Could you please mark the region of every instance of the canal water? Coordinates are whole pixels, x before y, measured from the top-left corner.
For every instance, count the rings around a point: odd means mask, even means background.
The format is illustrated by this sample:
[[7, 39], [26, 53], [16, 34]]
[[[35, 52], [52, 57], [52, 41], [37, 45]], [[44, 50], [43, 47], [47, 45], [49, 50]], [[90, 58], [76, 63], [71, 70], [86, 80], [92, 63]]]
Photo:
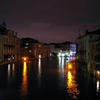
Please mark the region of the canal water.
[[44, 59], [38, 59], [38, 61], [24, 61], [20, 63], [14, 64], [15, 63], [2, 66], [0, 66], [0, 100], [92, 100], [100, 100], [100, 80], [97, 80], [97, 79], [90, 76], [85, 73], [81, 72], [78, 68], [83, 66], [79, 66], [74, 62], [69, 65], [69, 63], [66, 58], [62, 57], [57, 57], [59, 58], [53, 57], [51, 57], [51, 58], [43, 60]]

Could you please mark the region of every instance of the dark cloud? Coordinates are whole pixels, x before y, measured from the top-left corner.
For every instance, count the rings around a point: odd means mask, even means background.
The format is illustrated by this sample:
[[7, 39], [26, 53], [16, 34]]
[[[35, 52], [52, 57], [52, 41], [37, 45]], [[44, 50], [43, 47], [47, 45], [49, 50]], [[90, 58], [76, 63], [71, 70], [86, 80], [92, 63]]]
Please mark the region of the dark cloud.
[[2, 2], [0, 2], [0, 21], [1, 23], [4, 19], [7, 22], [9, 27], [19, 32], [19, 36], [23, 37], [27, 36], [32, 37], [44, 42], [51, 42], [49, 41], [59, 42], [69, 40], [74, 41], [76, 38], [78, 34], [79, 29], [80, 29], [82, 33], [88, 28], [90, 30], [96, 29], [100, 28], [100, 12], [99, 14], [100, 9], [99, 4], [100, 4], [100, 0], [8, 0], [2, 0]]

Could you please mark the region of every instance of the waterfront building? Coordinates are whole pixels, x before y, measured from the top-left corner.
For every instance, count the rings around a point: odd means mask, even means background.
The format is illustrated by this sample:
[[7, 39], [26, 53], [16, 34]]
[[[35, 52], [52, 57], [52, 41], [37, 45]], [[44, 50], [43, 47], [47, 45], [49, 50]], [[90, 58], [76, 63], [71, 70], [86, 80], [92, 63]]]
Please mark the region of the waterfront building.
[[50, 56], [55, 56], [56, 55], [55, 52], [55, 45], [51, 43], [49, 44], [50, 50]]
[[45, 58], [50, 57], [50, 46], [48, 44], [38, 43], [34, 43], [33, 46], [34, 55], [36, 59], [41, 58]]
[[34, 43], [38, 43], [38, 40], [36, 40], [32, 38], [22, 38], [21, 41], [21, 57], [25, 57], [24, 56], [31, 58], [29, 59], [33, 59], [34, 57], [34, 52], [33, 45]]
[[92, 44], [99, 39], [100, 39], [100, 30], [92, 31], [93, 32], [88, 32], [88, 29], [85, 34], [79, 37], [78, 36], [77, 42], [78, 46], [77, 51], [77, 57], [79, 62], [83, 64], [86, 64], [87, 65], [86, 69], [89, 73], [91, 71], [91, 67], [93, 67], [91, 63], [91, 57], [92, 53], [91, 52]]
[[78, 61], [78, 62], [82, 64], [86, 64], [86, 40], [85, 42], [86, 39], [84, 35], [79, 37], [78, 36], [77, 42], [77, 46], [78, 44], [77, 49], [77, 55], [76, 53]]
[[37, 40], [30, 38], [22, 38], [21, 41], [21, 55], [22, 57], [26, 56], [30, 58], [28, 59], [33, 59], [31, 58], [36, 59], [40, 58], [38, 57], [45, 58], [50, 56], [50, 48], [48, 44], [41, 43]]
[[9, 29], [7, 29], [6, 25], [3, 23], [4, 24], [0, 25], [0, 64], [4, 64], [9, 63], [16, 62], [20, 60], [20, 40], [17, 36], [17, 33], [16, 32]]
[[70, 52], [70, 42], [68, 40], [67, 42], [59, 43], [52, 43], [48, 45], [50, 45], [50, 49], [51, 53], [54, 53], [55, 55], [59, 55], [59, 53], [63, 53], [64, 55], [64, 57], [66, 52]]
[[63, 51], [69, 51], [70, 49], [70, 42], [69, 41], [65, 41], [67, 42], [59, 43], [55, 44], [55, 50], [56, 52]]
[[97, 40], [91, 43], [91, 51], [90, 49], [91, 55], [91, 59], [90, 57], [91, 62], [91, 66], [94, 66], [92, 67], [91, 67], [91, 71], [94, 71], [96, 75], [97, 74], [100, 74], [100, 39]]

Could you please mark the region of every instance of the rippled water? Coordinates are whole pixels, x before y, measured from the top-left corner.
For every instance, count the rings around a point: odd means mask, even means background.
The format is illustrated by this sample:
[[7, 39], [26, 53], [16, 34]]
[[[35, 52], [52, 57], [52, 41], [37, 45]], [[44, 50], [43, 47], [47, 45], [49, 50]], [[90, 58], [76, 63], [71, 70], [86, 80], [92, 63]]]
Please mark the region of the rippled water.
[[68, 63], [66, 59], [64, 57], [54, 58], [53, 56], [53, 58], [42, 60], [44, 59], [38, 59], [38, 61], [29, 62], [25, 62], [14, 64], [9, 64], [4, 66], [0, 66], [0, 100], [34, 100], [42, 100], [40, 99], [50, 100], [90, 100], [94, 98], [94, 100], [97, 99], [99, 100], [100, 98], [100, 80], [94, 79], [96, 78], [91, 78], [90, 76], [85, 73], [80, 72], [78, 69], [78, 67], [82, 67], [83, 66], [79, 66], [75, 63], [71, 63], [71, 67], [72, 68], [68, 67]]

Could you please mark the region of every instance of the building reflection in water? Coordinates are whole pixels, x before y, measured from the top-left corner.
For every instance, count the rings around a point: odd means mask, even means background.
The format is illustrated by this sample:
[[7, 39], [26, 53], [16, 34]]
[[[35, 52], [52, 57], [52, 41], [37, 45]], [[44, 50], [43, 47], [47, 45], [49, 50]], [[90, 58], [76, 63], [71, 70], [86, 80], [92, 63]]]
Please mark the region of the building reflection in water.
[[23, 96], [27, 95], [27, 64], [25, 60], [23, 63], [23, 68], [22, 77], [23, 75], [22, 80], [22, 94]]
[[[76, 70], [73, 68], [71, 69], [73, 70], [67, 70], [66, 73], [67, 73], [66, 76], [66, 87], [68, 95], [74, 99], [77, 99], [77, 97], [80, 93], [80, 92], [77, 87], [78, 87], [78, 85], [76, 81], [75, 80]], [[73, 67], [75, 66], [71, 66]]]

